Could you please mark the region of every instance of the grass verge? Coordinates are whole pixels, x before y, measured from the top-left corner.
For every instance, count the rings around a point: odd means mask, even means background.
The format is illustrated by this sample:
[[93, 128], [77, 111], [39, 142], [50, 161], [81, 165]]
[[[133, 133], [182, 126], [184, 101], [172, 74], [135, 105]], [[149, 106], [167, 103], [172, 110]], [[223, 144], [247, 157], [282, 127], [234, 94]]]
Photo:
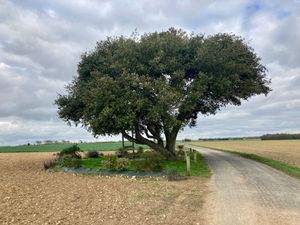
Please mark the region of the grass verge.
[[[241, 156], [242, 157], [260, 162], [272, 167], [285, 173], [289, 175], [297, 178], [300, 179], [300, 168], [296, 167], [280, 161], [275, 160], [265, 157], [260, 156], [252, 153], [248, 153], [236, 151], [221, 149], [217, 148], [205, 147], [210, 149], [227, 152], [230, 153]], [[200, 146], [203, 147], [205, 146]]]
[[[208, 166], [207, 162], [201, 154], [197, 154], [197, 162], [194, 162], [191, 158], [191, 176], [210, 177], [211, 173], [211, 171]], [[168, 171], [175, 170], [179, 175], [184, 176], [186, 175], [186, 162], [182, 160], [177, 160], [173, 161], [164, 161], [162, 164], [162, 172], [166, 172]], [[106, 170], [107, 169], [104, 165], [100, 164], [103, 159], [104, 158], [87, 158], [89, 159], [84, 159], [83, 158], [81, 167], [83, 168], [96, 169], [102, 169]], [[136, 165], [134, 161], [131, 161], [128, 171], [137, 171], [137, 169]]]

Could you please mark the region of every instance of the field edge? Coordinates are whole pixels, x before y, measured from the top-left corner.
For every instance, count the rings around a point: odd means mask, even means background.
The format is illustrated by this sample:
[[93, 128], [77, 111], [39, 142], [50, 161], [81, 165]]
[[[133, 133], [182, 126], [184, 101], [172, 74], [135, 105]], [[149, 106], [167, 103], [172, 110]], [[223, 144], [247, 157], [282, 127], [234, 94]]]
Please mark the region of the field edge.
[[293, 177], [300, 179], [300, 168], [291, 165], [281, 161], [271, 159], [271, 158], [260, 156], [256, 154], [252, 153], [248, 153], [223, 149], [210, 147], [197, 145], [192, 145], [196, 147], [201, 147], [219, 151], [221, 151], [233, 154], [240, 156], [244, 158], [251, 159], [269, 166], [282, 172]]

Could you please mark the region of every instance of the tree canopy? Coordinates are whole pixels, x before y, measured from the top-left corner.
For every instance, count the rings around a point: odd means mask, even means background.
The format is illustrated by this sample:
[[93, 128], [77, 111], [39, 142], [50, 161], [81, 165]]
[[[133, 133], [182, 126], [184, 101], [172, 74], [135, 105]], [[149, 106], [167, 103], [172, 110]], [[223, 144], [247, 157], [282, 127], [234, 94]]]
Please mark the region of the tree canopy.
[[175, 158], [175, 145], [178, 132], [186, 126], [195, 127], [198, 114], [215, 114], [220, 108], [229, 104], [234, 105], [240, 105], [242, 100], [246, 100], [252, 96], [260, 94], [266, 94], [271, 90], [268, 86], [270, 82], [266, 77], [266, 68], [261, 64], [261, 60], [241, 37], [231, 34], [218, 34], [211, 36], [189, 34], [179, 29], [170, 28], [169, 30], [162, 32], [147, 33], [141, 36], [135, 35], [128, 37], [109, 37], [105, 40], [98, 42], [94, 50], [83, 54], [78, 66], [78, 75], [67, 87], [67, 94], [58, 96], [57, 101], [59, 117], [70, 123], [81, 124], [95, 135], [112, 135], [122, 133], [128, 140], [138, 143], [147, 145], [163, 154], [166, 158], [171, 159]]

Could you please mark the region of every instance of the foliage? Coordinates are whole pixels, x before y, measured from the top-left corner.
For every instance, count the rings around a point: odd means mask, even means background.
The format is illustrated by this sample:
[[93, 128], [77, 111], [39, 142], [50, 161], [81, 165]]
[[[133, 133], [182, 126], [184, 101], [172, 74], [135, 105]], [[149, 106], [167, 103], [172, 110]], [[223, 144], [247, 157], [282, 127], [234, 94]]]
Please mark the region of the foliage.
[[163, 163], [165, 159], [164, 158], [160, 153], [151, 151], [147, 151], [142, 154], [142, 159], [137, 161], [136, 164], [137, 170], [142, 171], [153, 171], [157, 172], [162, 171], [162, 163]]
[[77, 146], [79, 145], [73, 145], [69, 147], [62, 150], [59, 155], [61, 157], [65, 156], [69, 156], [75, 158], [80, 159], [81, 157], [79, 153], [81, 151], [79, 147]]
[[105, 156], [101, 163], [104, 167], [110, 170], [124, 171], [129, 169], [130, 164], [130, 160], [126, 158], [119, 158], [115, 155], [107, 155], [109, 156]]
[[103, 165], [108, 169], [112, 170], [116, 170], [117, 166], [117, 156], [115, 155], [109, 155], [104, 157], [106, 158], [101, 162], [102, 164]]
[[[103, 41], [98, 42], [94, 51], [83, 54], [78, 66], [78, 75], [67, 88], [67, 94], [59, 96], [56, 101], [59, 116], [69, 123], [81, 124], [95, 135], [116, 134], [122, 133], [128, 140], [147, 145], [159, 152], [169, 159], [175, 159], [175, 143], [178, 132], [186, 126], [195, 127], [198, 114], [214, 114], [223, 107], [229, 104], [234, 105], [240, 105], [242, 101], [259, 94], [266, 94], [271, 90], [268, 86], [269, 81], [266, 77], [266, 68], [261, 64], [260, 59], [241, 37], [230, 34], [217, 34], [212, 36], [196, 35], [190, 35], [179, 29], [170, 28], [169, 31], [148, 33], [141, 36], [123, 37], [110, 37]], [[165, 144], [161, 135], [165, 136]]]
[[130, 165], [130, 160], [126, 158], [119, 158], [118, 160], [117, 158], [116, 169], [116, 170], [120, 171], [124, 171], [128, 170], [128, 169]]
[[[160, 164], [161, 169], [156, 172], [161, 172], [166, 173], [167, 178], [170, 171], [175, 170], [179, 176], [185, 176], [186, 172], [186, 162], [182, 160], [168, 161], [170, 160], [163, 160]], [[152, 168], [146, 167], [149, 164], [144, 162], [146, 161], [142, 158], [138, 159], [116, 158], [116, 156], [112, 156], [116, 159], [116, 164], [117, 166], [119, 159], [123, 165], [123, 159], [126, 163], [126, 170], [137, 172], [140, 171], [147, 171], [145, 172], [151, 171], [152, 173]], [[191, 175], [195, 176], [210, 177], [210, 171], [208, 166], [202, 155], [198, 155], [198, 162], [191, 161]], [[82, 160], [82, 168], [98, 169], [107, 170], [107, 169], [112, 170], [117, 170], [117, 168], [110, 169], [105, 163], [108, 156], [104, 156], [103, 158], [88, 158]], [[129, 161], [128, 168], [127, 165], [128, 160]]]
[[91, 158], [98, 158], [99, 156], [98, 152], [96, 151], [90, 151], [86, 152], [86, 157]]
[[261, 140], [285, 140], [300, 139], [300, 134], [291, 134], [283, 133], [279, 133], [277, 134], [266, 134], [261, 136]]
[[68, 154], [67, 154], [60, 156], [60, 157], [58, 161], [60, 166], [64, 167], [77, 168], [81, 167], [82, 162], [80, 158], [74, 157], [75, 156]]

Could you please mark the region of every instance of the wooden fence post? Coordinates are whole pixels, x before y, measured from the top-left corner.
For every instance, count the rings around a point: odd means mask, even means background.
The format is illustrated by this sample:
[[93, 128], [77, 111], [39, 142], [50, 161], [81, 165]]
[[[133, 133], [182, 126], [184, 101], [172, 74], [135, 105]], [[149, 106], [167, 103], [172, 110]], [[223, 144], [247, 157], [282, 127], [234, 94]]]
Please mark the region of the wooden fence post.
[[197, 162], [197, 151], [196, 150], [192, 150], [194, 151], [194, 162]]
[[189, 154], [185, 151], [186, 160], [187, 172], [187, 176], [190, 176], [191, 169], [190, 166], [190, 154]]

